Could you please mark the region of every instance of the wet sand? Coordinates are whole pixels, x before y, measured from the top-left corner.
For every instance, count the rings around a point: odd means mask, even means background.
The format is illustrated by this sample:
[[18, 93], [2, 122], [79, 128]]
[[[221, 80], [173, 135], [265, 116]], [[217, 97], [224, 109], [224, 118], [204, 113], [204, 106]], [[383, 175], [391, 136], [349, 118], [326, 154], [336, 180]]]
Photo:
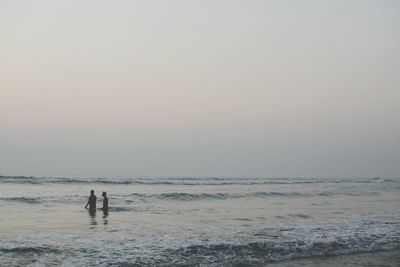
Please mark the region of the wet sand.
[[307, 259], [303, 259], [295, 260], [284, 262], [265, 265], [271, 267], [300, 267], [298, 266], [317, 267], [319, 266], [324, 267], [337, 267], [341, 266], [356, 267], [400, 267], [400, 250], [394, 250], [392, 251], [387, 251], [368, 253], [363, 253], [348, 255], [344, 255], [328, 257], [316, 257]]

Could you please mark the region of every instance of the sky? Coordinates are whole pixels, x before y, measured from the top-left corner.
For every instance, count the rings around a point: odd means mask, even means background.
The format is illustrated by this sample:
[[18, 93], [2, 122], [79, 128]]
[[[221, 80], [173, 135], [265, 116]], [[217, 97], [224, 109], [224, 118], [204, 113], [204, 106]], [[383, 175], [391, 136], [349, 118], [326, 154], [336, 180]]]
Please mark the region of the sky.
[[168, 0], [116, 1], [40, 0], [34, 1], [0, 0], [0, 175], [62, 176], [181, 176], [258, 177], [400, 177], [400, 0], [306, 0], [302, 1], [276, 0]]

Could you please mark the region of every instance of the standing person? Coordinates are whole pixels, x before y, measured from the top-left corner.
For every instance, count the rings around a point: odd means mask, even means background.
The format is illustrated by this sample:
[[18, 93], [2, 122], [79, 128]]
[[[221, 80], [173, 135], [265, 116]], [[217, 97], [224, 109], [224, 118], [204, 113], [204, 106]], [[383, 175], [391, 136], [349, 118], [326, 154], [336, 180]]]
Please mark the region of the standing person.
[[108, 194], [105, 192], [102, 193], [103, 199], [103, 208], [102, 206], [103, 211], [108, 211], [108, 199], [106, 195]]
[[[103, 199], [103, 208], [102, 206], [103, 214], [104, 214], [103, 218], [107, 218], [108, 214], [108, 202], [107, 193], [105, 192], [102, 193]], [[104, 223], [106, 224], [109, 222], [105, 220]]]
[[85, 207], [86, 209], [89, 204], [89, 211], [91, 212], [95, 212], [96, 210], [96, 204], [97, 198], [94, 194], [94, 190], [91, 190], [90, 193], [90, 195], [87, 203]]

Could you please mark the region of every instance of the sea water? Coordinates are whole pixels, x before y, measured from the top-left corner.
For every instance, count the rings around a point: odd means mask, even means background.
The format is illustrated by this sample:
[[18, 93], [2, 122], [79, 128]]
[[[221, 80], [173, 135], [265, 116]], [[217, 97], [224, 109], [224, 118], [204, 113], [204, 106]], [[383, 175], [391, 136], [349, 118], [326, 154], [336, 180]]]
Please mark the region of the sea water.
[[[69, 178], [0, 176], [0, 266], [205, 266], [255, 266], [292, 259], [400, 249], [400, 178], [214, 178]], [[109, 214], [98, 209], [95, 215], [84, 209], [91, 189], [95, 190], [99, 209], [102, 205], [101, 192], [106, 191], [109, 198]]]

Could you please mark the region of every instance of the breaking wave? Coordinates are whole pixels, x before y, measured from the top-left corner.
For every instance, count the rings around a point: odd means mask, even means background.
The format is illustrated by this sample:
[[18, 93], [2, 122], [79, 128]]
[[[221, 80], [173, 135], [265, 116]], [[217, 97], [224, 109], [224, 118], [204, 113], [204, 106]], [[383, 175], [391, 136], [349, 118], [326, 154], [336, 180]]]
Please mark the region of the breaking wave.
[[202, 266], [206, 263], [206, 266], [258, 266], [278, 262], [302, 258], [306, 258], [353, 254], [365, 252], [374, 252], [400, 249], [400, 229], [398, 224], [392, 224], [389, 228], [383, 224], [378, 226], [377, 231], [371, 232], [364, 228], [354, 228], [344, 232], [339, 229], [332, 232], [327, 232], [323, 228], [319, 233], [317, 228], [308, 233], [298, 229], [287, 229], [291, 234], [272, 237], [264, 235], [253, 241], [252, 240], [241, 243], [230, 242], [200, 244], [189, 244], [178, 247], [172, 247], [159, 250], [155, 247], [144, 248], [145, 252], [138, 254], [133, 247], [131, 248], [124, 245], [122, 250], [118, 245], [109, 251], [95, 250], [88, 248], [68, 245], [64, 247], [32, 246], [0, 247], [0, 254], [13, 256], [20, 255], [45, 255], [52, 258], [57, 255], [70, 258], [73, 263], [73, 255], [79, 254], [88, 255], [104, 253], [111, 257], [102, 257], [103, 261], [99, 262], [99, 266]]
[[15, 202], [19, 202], [33, 204], [38, 204], [43, 202], [39, 199], [41, 198], [36, 198], [18, 197], [11, 197], [9, 198], [0, 198], [0, 200], [4, 201]]
[[[147, 194], [136, 193], [125, 195], [110, 195], [110, 198], [113, 204], [149, 203], [162, 201], [167, 202], [183, 201], [181, 202], [196, 201], [227, 200], [237, 199], [276, 198], [296, 198], [325, 197], [329, 198], [331, 197], [351, 195], [352, 196], [362, 196], [367, 194], [365, 193], [361, 194], [345, 192], [325, 192], [303, 193], [294, 191], [290, 192], [279, 192], [273, 191], [269, 192], [261, 191], [256, 192], [242, 193], [191, 193], [175, 192], [169, 193]], [[80, 203], [86, 201], [86, 196], [80, 195], [73, 195], [71, 196], [26, 197], [10, 197], [0, 198], [0, 201], [11, 202], [16, 202], [30, 204], [41, 204], [50, 202], [53, 203]], [[376, 192], [369, 192], [368, 195], [376, 195]]]
[[188, 177], [184, 178], [175, 177], [163, 178], [159, 178], [155, 177], [151, 178], [70, 178], [48, 177], [16, 176], [0, 176], [0, 183], [34, 184], [105, 184], [122, 184], [120, 185], [131, 184], [158, 185], [242, 185], [273, 184], [275, 185], [296, 184], [332, 183], [382, 183], [387, 182], [396, 183], [400, 183], [400, 178], [365, 178], [361, 179], [357, 178], [228, 178], [221, 178], [217, 177], [205, 178], [192, 178]]
[[352, 254], [366, 252], [371, 252], [400, 249], [400, 241], [399, 230], [398, 228], [394, 235], [387, 232], [379, 234], [368, 234], [359, 232], [355, 232], [348, 236], [332, 235], [320, 235], [313, 238], [293, 238], [291, 239], [279, 238], [241, 244], [230, 243], [208, 244], [191, 245], [175, 249], [167, 249], [160, 255], [162, 257], [137, 259], [128, 263], [124, 262], [128, 266], [189, 266], [199, 266], [207, 261], [207, 266], [258, 266], [264, 264], [302, 258]]
[[0, 248], [0, 253], [11, 253], [22, 254], [31, 253], [35, 254], [48, 253], [61, 253], [61, 250], [54, 248], [41, 246], [35, 247], [30, 247], [24, 246], [22, 247], [4, 248]]

